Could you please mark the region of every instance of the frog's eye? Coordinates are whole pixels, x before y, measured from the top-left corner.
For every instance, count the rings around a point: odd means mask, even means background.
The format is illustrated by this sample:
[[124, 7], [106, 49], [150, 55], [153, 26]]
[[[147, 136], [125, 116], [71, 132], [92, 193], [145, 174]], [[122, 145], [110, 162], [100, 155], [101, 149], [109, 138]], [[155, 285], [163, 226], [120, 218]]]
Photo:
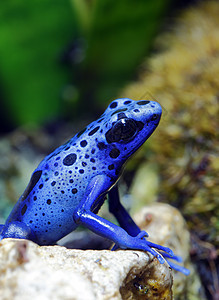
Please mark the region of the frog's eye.
[[135, 121], [136, 120], [125, 118], [123, 118], [114, 123], [112, 127], [106, 134], [106, 139], [108, 143], [118, 142], [121, 141], [128, 142], [133, 139], [137, 132], [142, 129], [142, 126]]

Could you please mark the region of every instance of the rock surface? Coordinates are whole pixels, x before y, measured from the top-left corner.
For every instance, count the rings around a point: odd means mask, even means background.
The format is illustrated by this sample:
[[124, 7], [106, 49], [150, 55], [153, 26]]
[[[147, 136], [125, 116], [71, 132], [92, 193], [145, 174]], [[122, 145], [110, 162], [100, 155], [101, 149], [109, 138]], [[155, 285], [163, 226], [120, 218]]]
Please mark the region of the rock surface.
[[139, 251], [121, 250], [113, 252], [108, 250], [98, 251], [89, 250], [85, 251], [79, 250], [72, 250], [59, 246], [47, 246], [41, 247], [30, 241], [11, 239], [4, 239], [0, 244], [0, 299], [5, 300], [11, 299], [16, 300], [20, 300], [39, 299], [44, 300], [51, 299], [55, 300], [62, 299], [78, 299], [82, 300], [89, 299], [155, 299], [172, 299], [172, 276], [167, 264], [161, 265], [155, 258], [148, 254]]
[[172, 249], [176, 255], [180, 256], [183, 260], [183, 266], [190, 270], [190, 275], [186, 276], [179, 272], [173, 271], [173, 293], [174, 299], [203, 299], [201, 296], [202, 286], [198, 277], [190, 261], [189, 257], [190, 239], [190, 235], [187, 229], [185, 221], [180, 212], [176, 208], [164, 203], [155, 203], [144, 207], [134, 216], [134, 219], [140, 228], [148, 233], [150, 241], [156, 243], [166, 246]]

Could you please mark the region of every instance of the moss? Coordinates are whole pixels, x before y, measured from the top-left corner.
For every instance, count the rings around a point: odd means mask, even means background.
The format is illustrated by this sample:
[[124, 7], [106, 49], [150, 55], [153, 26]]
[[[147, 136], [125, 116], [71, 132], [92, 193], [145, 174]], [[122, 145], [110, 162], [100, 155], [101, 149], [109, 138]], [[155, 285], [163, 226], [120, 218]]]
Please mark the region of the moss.
[[[163, 35], [158, 39], [158, 44], [162, 51], [145, 62], [145, 71], [143, 71], [138, 82], [128, 87], [121, 95], [135, 99], [149, 91], [153, 96], [163, 107], [164, 113], [159, 127], [149, 143], [150, 149], [150, 161], [157, 162], [161, 179], [159, 187], [159, 200], [170, 203], [180, 208], [187, 220], [190, 228], [200, 238], [219, 247], [219, 228], [218, 224], [219, 208], [219, 182], [218, 178], [219, 162], [218, 154], [219, 146], [218, 134], [219, 130], [218, 122], [219, 112], [219, 37], [218, 33], [219, 23], [219, 1], [206, 1], [182, 14], [172, 32]], [[138, 155], [137, 162], [145, 160], [145, 147]]]

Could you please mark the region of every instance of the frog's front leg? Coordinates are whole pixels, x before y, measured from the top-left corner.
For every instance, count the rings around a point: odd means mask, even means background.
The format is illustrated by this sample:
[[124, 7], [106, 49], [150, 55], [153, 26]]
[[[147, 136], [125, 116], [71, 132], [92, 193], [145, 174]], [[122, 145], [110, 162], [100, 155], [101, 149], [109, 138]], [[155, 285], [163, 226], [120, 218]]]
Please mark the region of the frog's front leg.
[[[116, 184], [109, 192], [109, 210], [116, 218], [122, 228], [126, 230], [127, 233], [134, 237], [134, 236], [138, 236], [138, 238], [142, 239], [146, 237], [148, 237], [148, 235], [145, 231], [141, 231], [141, 230], [136, 224], [127, 211], [122, 205], [119, 198], [118, 186]], [[165, 253], [168, 257], [175, 257], [171, 249], [164, 247], [163, 246], [146, 241], [148, 246], [156, 248], [156, 249], [164, 251], [164, 255], [165, 257]]]
[[[109, 192], [109, 211], [115, 216], [121, 227], [125, 229], [130, 235], [134, 236], [138, 236], [139, 238], [143, 238], [148, 237], [148, 235], [145, 231], [141, 231], [140, 229], [135, 223], [124, 207], [122, 205], [119, 198], [118, 186], [116, 184]], [[182, 262], [182, 261], [181, 257], [177, 256], [172, 253], [172, 255], [169, 254], [171, 250], [169, 248], [146, 241], [146, 242], [149, 247], [153, 247], [159, 250], [162, 255], [167, 259], [167, 261], [171, 268], [181, 272], [186, 275], [190, 274], [189, 270], [170, 261], [168, 260], [170, 259], [174, 260], [178, 262]], [[114, 246], [114, 250], [119, 247]]]
[[[92, 179], [87, 189], [86, 195], [84, 200], [74, 213], [73, 216], [75, 223], [83, 225], [99, 235], [109, 239], [116, 243], [120, 248], [125, 249], [134, 249], [147, 251], [156, 257], [157, 257], [160, 263], [164, 263], [164, 258], [157, 252], [149, 246], [149, 242], [144, 239], [141, 232], [136, 236], [131, 236], [127, 231], [120, 227], [100, 217], [93, 213], [93, 212], [99, 204], [98, 200], [102, 199], [102, 195], [106, 192], [106, 188], [109, 182], [109, 178], [105, 175], [98, 175]], [[168, 248], [162, 247], [158, 245], [153, 244], [152, 248], [157, 246], [168, 253], [171, 257], [174, 253]]]

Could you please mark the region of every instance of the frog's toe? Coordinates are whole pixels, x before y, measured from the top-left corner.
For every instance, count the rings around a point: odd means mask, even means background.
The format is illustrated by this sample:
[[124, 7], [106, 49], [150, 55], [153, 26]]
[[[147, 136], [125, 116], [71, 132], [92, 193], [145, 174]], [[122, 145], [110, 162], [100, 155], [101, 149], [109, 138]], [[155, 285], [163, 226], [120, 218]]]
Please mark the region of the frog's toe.
[[149, 237], [148, 233], [146, 231], [142, 231], [136, 236], [140, 239], [142, 239], [146, 237]]
[[167, 262], [171, 268], [175, 270], [176, 271], [178, 271], [182, 273], [187, 276], [190, 274], [190, 270], [182, 266], [176, 264], [168, 260], [167, 261]]

